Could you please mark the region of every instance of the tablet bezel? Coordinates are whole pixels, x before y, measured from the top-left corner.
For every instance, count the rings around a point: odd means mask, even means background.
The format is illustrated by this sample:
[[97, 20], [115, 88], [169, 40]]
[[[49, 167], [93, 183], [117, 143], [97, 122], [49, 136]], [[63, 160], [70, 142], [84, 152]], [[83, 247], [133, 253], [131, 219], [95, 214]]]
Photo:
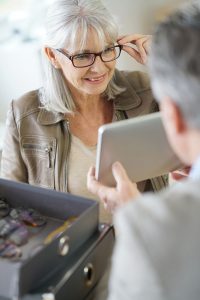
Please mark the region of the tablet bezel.
[[120, 161], [124, 166], [130, 178], [135, 182], [137, 182], [162, 175], [174, 170], [180, 169], [183, 165], [177, 157], [168, 142], [161, 118], [161, 113], [159, 112], [147, 115], [120, 121], [104, 125], [99, 128], [98, 135], [96, 166], [96, 171], [95, 176], [100, 182], [109, 186], [115, 186], [115, 181], [112, 175], [111, 168], [112, 164], [116, 161]]

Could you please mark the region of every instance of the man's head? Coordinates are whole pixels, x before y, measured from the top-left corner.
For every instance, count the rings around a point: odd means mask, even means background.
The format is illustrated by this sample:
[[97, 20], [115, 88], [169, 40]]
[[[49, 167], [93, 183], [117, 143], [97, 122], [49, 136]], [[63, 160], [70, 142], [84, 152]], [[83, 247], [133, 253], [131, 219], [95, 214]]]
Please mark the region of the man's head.
[[184, 7], [157, 26], [153, 40], [149, 64], [153, 91], [158, 101], [163, 112], [164, 122], [169, 138], [174, 149], [181, 158], [187, 163], [192, 163], [187, 160], [184, 152], [188, 151], [188, 132], [200, 133], [200, 4], [198, 0]]

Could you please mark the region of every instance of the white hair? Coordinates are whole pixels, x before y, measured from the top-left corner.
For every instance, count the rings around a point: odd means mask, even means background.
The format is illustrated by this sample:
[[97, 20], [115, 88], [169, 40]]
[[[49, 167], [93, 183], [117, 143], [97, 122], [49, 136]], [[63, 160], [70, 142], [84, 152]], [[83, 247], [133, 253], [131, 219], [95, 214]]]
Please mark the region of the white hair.
[[[102, 47], [105, 47], [108, 41], [115, 43], [118, 36], [118, 27], [114, 19], [101, 2], [100, 0], [55, 0], [51, 5], [48, 11], [46, 23], [46, 46], [54, 49], [61, 48], [66, 48], [72, 52], [78, 44], [80, 46], [80, 50], [83, 49], [87, 39], [89, 30], [93, 29], [97, 35]], [[45, 79], [41, 100], [47, 110], [63, 113], [70, 113], [76, 111], [76, 106], [61, 70], [53, 67], [51, 63], [47, 58], [43, 57], [44, 71]], [[105, 92], [104, 93], [108, 100], [115, 98], [118, 94], [122, 93], [125, 89], [116, 85], [113, 77], [109, 83]]]

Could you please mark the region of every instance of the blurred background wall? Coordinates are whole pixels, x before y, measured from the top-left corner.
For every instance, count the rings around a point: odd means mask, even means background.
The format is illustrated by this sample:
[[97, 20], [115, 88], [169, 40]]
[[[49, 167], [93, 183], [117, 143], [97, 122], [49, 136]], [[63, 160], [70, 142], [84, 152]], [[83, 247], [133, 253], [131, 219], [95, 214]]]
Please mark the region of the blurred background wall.
[[[154, 24], [158, 21], [162, 19], [179, 5], [186, 1], [182, 0], [103, 0], [104, 3], [115, 16], [118, 22], [121, 34], [141, 33], [146, 34], [151, 34], [153, 30]], [[121, 69], [135, 69], [144, 70], [146, 69], [137, 63], [129, 56], [125, 53], [123, 53], [118, 61], [118, 67]]]
[[[45, 13], [47, 7], [52, 0], [0, 0], [0, 148], [1, 146], [7, 109], [11, 100], [18, 97], [23, 93], [41, 86], [42, 82], [41, 62], [40, 57], [41, 41], [41, 37], [43, 33], [42, 26]], [[103, 0], [104, 3], [116, 17], [120, 30], [120, 34], [142, 33], [147, 34], [151, 34], [155, 22], [161, 19], [184, 0]], [[141, 66], [132, 59], [125, 53], [123, 53], [117, 63], [119, 69], [136, 69], [145, 71], [145, 67]]]

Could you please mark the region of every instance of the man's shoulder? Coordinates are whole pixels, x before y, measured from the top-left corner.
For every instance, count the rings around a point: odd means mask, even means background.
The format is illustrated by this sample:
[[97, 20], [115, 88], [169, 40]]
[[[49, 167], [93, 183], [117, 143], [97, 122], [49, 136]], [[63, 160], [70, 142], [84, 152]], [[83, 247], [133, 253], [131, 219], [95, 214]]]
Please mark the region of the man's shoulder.
[[[117, 212], [114, 220], [117, 241], [115, 250], [113, 280], [112, 284], [115, 289], [124, 276], [129, 295], [152, 295], [151, 299], [190, 299], [194, 292], [197, 297], [192, 297], [192, 299], [198, 299], [200, 287], [199, 288], [200, 250], [199, 230], [200, 226], [200, 202], [199, 198], [200, 190], [200, 182], [191, 182], [188, 180], [181, 184], [177, 184], [162, 192], [155, 194], [149, 193], [136, 200], [129, 203]], [[136, 274], [135, 280], [131, 278], [128, 284], [126, 275], [127, 269], [134, 270], [132, 274]], [[146, 284], [152, 281], [152, 285]], [[159, 296], [154, 296], [160, 292]], [[135, 281], [137, 290], [135, 290]], [[130, 300], [130, 297], [125, 298]]]
[[[169, 225], [178, 226], [182, 223], [184, 223], [184, 218], [187, 218], [188, 224], [192, 224], [196, 216], [200, 226], [200, 202], [199, 198], [200, 190], [200, 181], [193, 181], [187, 180], [182, 183], [173, 184], [175, 185], [155, 194], [153, 193], [147, 193], [141, 196], [141, 198], [131, 202], [122, 209], [118, 213], [115, 219], [117, 224], [122, 224], [122, 227], [125, 226], [128, 228], [133, 228], [139, 226], [140, 230], [144, 232], [148, 232], [147, 227], [151, 225], [155, 226], [156, 231], [159, 230], [166, 230]], [[159, 223], [161, 226], [160, 227], [156, 227]]]

